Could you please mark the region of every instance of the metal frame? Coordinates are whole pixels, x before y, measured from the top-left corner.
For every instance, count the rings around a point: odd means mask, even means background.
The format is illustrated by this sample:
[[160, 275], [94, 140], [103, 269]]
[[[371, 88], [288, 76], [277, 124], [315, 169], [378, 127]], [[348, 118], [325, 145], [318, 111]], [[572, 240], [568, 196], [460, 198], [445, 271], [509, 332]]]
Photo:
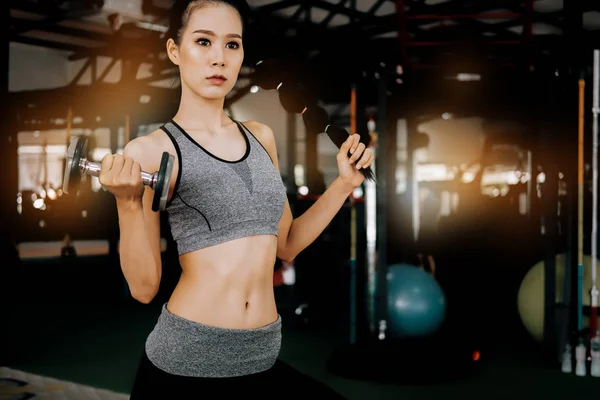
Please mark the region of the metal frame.
[[[324, 102], [332, 104], [347, 101], [348, 87], [360, 72], [376, 72], [382, 62], [391, 67], [401, 64], [405, 73], [434, 68], [452, 61], [438, 59], [439, 47], [444, 46], [444, 52], [461, 57], [465, 50], [484, 52], [496, 67], [516, 67], [530, 62], [522, 56], [535, 51], [556, 51], [561, 48], [562, 35], [534, 36], [532, 25], [538, 21], [561, 29], [564, 23], [562, 11], [543, 13], [533, 11], [533, 0], [492, 0], [483, 2], [475, 0], [451, 0], [433, 5], [415, 0], [375, 0], [368, 10], [358, 9], [356, 0], [281, 0], [253, 9], [252, 26], [256, 45], [248, 50], [256, 56], [247, 60], [250, 67], [257, 58], [263, 59], [288, 57], [305, 63], [327, 83], [327, 90], [319, 94]], [[92, 68], [93, 89], [102, 92], [107, 86], [103, 80], [108, 69], [98, 75], [96, 59], [100, 56], [111, 57], [111, 67], [117, 60], [128, 61], [133, 65], [152, 64], [153, 77], [129, 82], [124, 80], [120, 84], [139, 92], [156, 90], [150, 84], [170, 76], [162, 74], [173, 66], [162, 56], [164, 46], [160, 31], [139, 26], [134, 23], [125, 23], [114, 33], [107, 24], [105, 32], [88, 29], [79, 22], [80, 18], [101, 13], [98, 0], [79, 0], [67, 2], [39, 3], [35, 1], [18, 1], [11, 5], [9, 41], [70, 51], [69, 60], [85, 59], [86, 63], [68, 88], [56, 89], [52, 101], [67, 97], [87, 69]], [[156, 26], [163, 23], [168, 10], [154, 6], [152, 1], [144, 0], [142, 8], [155, 19]], [[229, 106], [249, 92], [251, 83], [238, 89], [227, 101]], [[586, 0], [580, 5], [582, 13], [597, 8], [593, 0]], [[350, 24], [331, 26], [337, 16], [348, 18]], [[379, 16], [382, 6], [395, 5], [395, 12]], [[34, 91], [25, 103], [39, 102], [39, 91]], [[600, 35], [589, 32], [586, 40], [593, 44]], [[523, 27], [523, 33], [514, 33], [510, 28]], [[294, 11], [285, 15], [281, 12], [290, 8]], [[518, 46], [525, 47], [528, 51], [516, 51]], [[23, 98], [27, 94], [18, 94], [16, 98]], [[371, 101], [376, 104], [376, 94]]]

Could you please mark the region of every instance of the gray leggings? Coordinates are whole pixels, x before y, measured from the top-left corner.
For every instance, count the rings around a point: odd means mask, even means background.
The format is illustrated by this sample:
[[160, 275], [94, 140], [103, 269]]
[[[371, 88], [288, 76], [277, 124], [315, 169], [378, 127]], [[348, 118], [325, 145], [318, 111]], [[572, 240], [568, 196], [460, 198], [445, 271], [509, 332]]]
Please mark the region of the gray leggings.
[[210, 327], [186, 320], [171, 313], [163, 305], [163, 310], [156, 326], [148, 338], [132, 389], [130, 400], [151, 399], [202, 399], [215, 397], [220, 399], [257, 397], [263, 399], [296, 399], [313, 400], [318, 397], [329, 399], [345, 399], [325, 384], [303, 374], [277, 359], [281, 342], [281, 317], [273, 323], [261, 328], [249, 330], [235, 330]]
[[281, 343], [281, 319], [279, 315], [276, 321], [266, 326], [255, 329], [227, 329], [209, 326], [185, 319], [170, 312], [165, 304], [154, 328], [147, 339], [145, 347], [147, 357], [158, 368], [170, 374], [190, 377], [223, 378], [247, 375], [265, 371], [273, 366], [279, 354]]

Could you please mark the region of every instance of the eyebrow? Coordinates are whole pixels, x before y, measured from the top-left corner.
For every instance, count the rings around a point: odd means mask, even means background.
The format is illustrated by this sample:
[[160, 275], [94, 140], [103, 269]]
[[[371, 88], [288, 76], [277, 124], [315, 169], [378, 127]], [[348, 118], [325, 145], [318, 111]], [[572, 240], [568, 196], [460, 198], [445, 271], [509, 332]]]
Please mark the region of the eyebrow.
[[[208, 35], [216, 36], [215, 32], [214, 32], [210, 30], [196, 30], [192, 33], [202, 33]], [[230, 33], [225, 36], [227, 37], [232, 37], [242, 39], [242, 36], [236, 33]]]

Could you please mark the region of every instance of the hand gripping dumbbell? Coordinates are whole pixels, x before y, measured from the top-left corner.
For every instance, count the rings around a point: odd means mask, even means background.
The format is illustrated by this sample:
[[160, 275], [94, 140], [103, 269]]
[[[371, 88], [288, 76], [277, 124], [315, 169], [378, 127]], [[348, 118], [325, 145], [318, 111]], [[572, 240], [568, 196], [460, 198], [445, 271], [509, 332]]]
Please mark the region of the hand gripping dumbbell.
[[[84, 156], [87, 152], [87, 139], [77, 136], [71, 138], [67, 153], [67, 161], [64, 173], [63, 184], [63, 192], [68, 194], [70, 190], [77, 191], [83, 175], [99, 176], [101, 169], [101, 164], [88, 161]], [[153, 173], [141, 172], [142, 180], [144, 185], [148, 186], [154, 190], [154, 195], [152, 205], [152, 211], [164, 211], [166, 207], [172, 173], [174, 165], [174, 156], [166, 152], [163, 152], [159, 170]]]

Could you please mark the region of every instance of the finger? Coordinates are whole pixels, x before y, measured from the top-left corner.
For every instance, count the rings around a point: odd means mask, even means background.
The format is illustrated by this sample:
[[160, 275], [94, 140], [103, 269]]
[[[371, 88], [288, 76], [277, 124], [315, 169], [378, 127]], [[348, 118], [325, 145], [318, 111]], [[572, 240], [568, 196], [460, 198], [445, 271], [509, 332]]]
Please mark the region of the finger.
[[133, 162], [132, 165], [131, 173], [134, 178], [137, 179], [141, 179], [141, 167], [140, 163], [136, 162]]
[[122, 166], [124, 159], [124, 157], [120, 154], [117, 153], [113, 154], [113, 167], [116, 165]]
[[349, 135], [347, 139], [343, 142], [338, 153], [338, 159], [347, 157], [347, 153], [348, 153], [353, 142], [352, 140], [352, 136]]
[[99, 181], [101, 185], [105, 186], [107, 182], [107, 177], [112, 167], [114, 159], [114, 156], [111, 154], [107, 154], [102, 158], [101, 163], [101, 169], [99, 177]]
[[366, 149], [365, 149], [360, 158], [357, 162], [356, 164], [356, 168], [359, 169], [366, 166], [370, 163], [372, 156], [372, 151], [368, 148]]
[[124, 158], [123, 156], [119, 154], [115, 154], [113, 157], [113, 162], [112, 166], [110, 170], [112, 176], [114, 177], [118, 176], [121, 172], [123, 168], [124, 162]]
[[372, 154], [369, 158], [368, 162], [367, 162], [361, 167], [364, 168], [368, 168], [372, 166], [374, 161], [374, 157]]
[[352, 155], [349, 160], [349, 163], [352, 164], [356, 162], [362, 155], [366, 147], [364, 143], [359, 143], [356, 145], [356, 149], [355, 151]]
[[142, 170], [141, 169], [141, 165], [137, 162], [134, 161], [132, 167], [131, 172], [133, 180], [136, 184], [142, 184], [142, 179], [141, 174]]
[[364, 164], [363, 168], [367, 168], [372, 166], [375, 160], [375, 156], [373, 152], [371, 150], [368, 161], [366, 164]]
[[358, 169], [363, 168], [367, 168], [372, 164], [373, 158], [373, 154], [371, 150], [370, 149], [366, 149], [358, 163], [356, 165], [357, 170]]
[[360, 135], [358, 134], [353, 134], [351, 136], [353, 140], [352, 147], [351, 145], [350, 153], [353, 154], [355, 153], [358, 147], [360, 140]]
[[101, 163], [101, 170], [105, 172], [108, 172], [111, 168], [114, 160], [114, 156], [111, 154], [107, 154], [102, 158]]
[[132, 175], [133, 159], [128, 157], [129, 158], [124, 158], [124, 159], [121, 176], [129, 182], [133, 181], [132, 180]]

